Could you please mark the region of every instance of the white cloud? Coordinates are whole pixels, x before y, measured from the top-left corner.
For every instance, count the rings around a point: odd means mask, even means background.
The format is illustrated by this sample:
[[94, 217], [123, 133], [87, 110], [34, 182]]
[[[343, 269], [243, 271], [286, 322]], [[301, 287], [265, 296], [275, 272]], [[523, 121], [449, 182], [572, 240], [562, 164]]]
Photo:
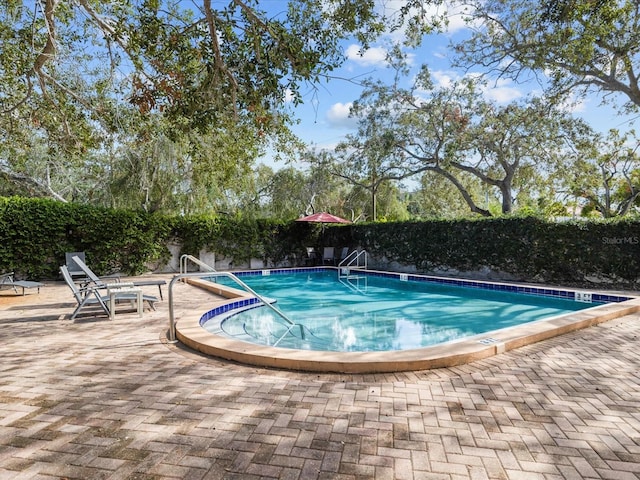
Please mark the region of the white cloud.
[[499, 104], [508, 103], [522, 97], [523, 93], [517, 88], [512, 86], [512, 81], [507, 79], [500, 79], [495, 84], [483, 86], [482, 89], [484, 96], [489, 100], [494, 101]]
[[[508, 103], [524, 96], [523, 92], [512, 84], [514, 83], [509, 79], [498, 79], [496, 82], [485, 85], [481, 84], [479, 87], [486, 99], [500, 104]], [[452, 71], [440, 71], [431, 72], [432, 77], [437, 88], [438, 87], [447, 88], [451, 87], [453, 83], [461, 79], [460, 75]], [[468, 73], [467, 77], [480, 77], [479, 73]]]
[[587, 111], [587, 104], [590, 103], [590, 99], [579, 97], [572, 96], [563, 101], [559, 106], [560, 109], [568, 113], [572, 114], [579, 113], [583, 113]]
[[285, 93], [285, 95], [284, 99], [285, 103], [291, 103], [294, 99], [293, 91], [291, 89], [287, 89]]
[[443, 71], [434, 71], [430, 73], [435, 83], [436, 87], [440, 87], [447, 88], [451, 86], [455, 81], [459, 80], [460, 77], [456, 73]]
[[326, 115], [327, 121], [330, 127], [337, 128], [355, 128], [357, 125], [357, 119], [349, 117], [352, 104], [352, 102], [344, 103], [338, 102], [331, 106]]
[[406, 53], [405, 51], [405, 58], [408, 65], [414, 65], [416, 56], [416, 54], [412, 53]]
[[352, 61], [361, 66], [386, 66], [387, 62], [386, 60], [387, 54], [387, 49], [380, 47], [376, 47], [368, 49], [362, 52], [360, 46], [353, 44], [346, 49], [346, 55], [347, 59]]
[[448, 20], [447, 33], [452, 34], [469, 28], [468, 20], [470, 11], [472, 7], [468, 5], [458, 5], [452, 6], [449, 2], [445, 2], [446, 15]]
[[338, 146], [341, 142], [345, 140], [345, 137], [340, 137], [340, 139], [336, 141], [336, 140], [322, 142], [311, 146], [313, 151], [317, 153], [324, 150], [329, 151], [335, 151]]

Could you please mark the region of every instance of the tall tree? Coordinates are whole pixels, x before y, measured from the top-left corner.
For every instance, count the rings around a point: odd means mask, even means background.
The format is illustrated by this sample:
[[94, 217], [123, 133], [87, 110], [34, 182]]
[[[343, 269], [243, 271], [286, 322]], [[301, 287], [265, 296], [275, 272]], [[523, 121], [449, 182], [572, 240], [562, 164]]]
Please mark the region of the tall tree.
[[[420, 178], [419, 184], [416, 190], [407, 195], [408, 210], [411, 216], [418, 219], [437, 218], [457, 218], [469, 215], [469, 207], [457, 190], [453, 188], [450, 182], [443, 176], [433, 172], [425, 172]], [[462, 182], [470, 192], [471, 198], [485, 199], [483, 207], [490, 212], [489, 201], [490, 201], [487, 188], [482, 185], [480, 181], [462, 173]]]
[[[397, 82], [392, 85], [373, 84], [364, 92], [355, 109], [366, 113], [361, 119], [360, 136], [351, 140], [352, 152], [340, 168], [353, 167], [367, 178], [399, 179], [425, 172], [432, 172], [445, 178], [459, 193], [473, 213], [491, 217], [485, 197], [477, 198], [476, 180], [483, 184], [486, 191], [496, 192], [500, 199], [502, 213], [512, 213], [514, 200], [520, 191], [532, 190], [538, 186], [537, 180], [546, 168], [552, 168], [560, 159], [579, 123], [560, 110], [540, 99], [532, 99], [528, 102], [499, 106], [485, 100], [475, 79], [467, 78], [448, 87], [436, 87], [425, 65], [411, 89], [400, 89]], [[374, 178], [368, 169], [372, 160], [377, 161]], [[379, 172], [385, 172], [384, 178]]]
[[161, 110], [192, 126], [205, 128], [228, 117], [251, 119], [260, 129], [269, 130], [282, 123], [277, 113], [283, 113], [283, 100], [288, 95], [296, 101], [300, 101], [299, 82], [316, 80], [342, 62], [339, 40], [345, 35], [360, 34], [365, 41], [382, 28], [369, 2], [304, 0], [293, 2], [275, 15], [264, 10], [256, 0], [234, 0], [213, 6], [211, 0], [194, 1], [192, 10], [183, 3], [163, 0], [78, 0], [71, 2], [49, 0], [33, 3], [13, 0], [5, 3], [0, 11], [3, 28], [3, 82], [2, 111], [15, 110], [37, 92], [43, 95], [61, 91], [67, 101], [73, 101], [98, 113], [90, 95], [78, 90], [76, 82], [99, 79], [116, 90], [112, 93], [127, 95], [130, 102], [143, 111]]
[[583, 213], [595, 211], [605, 218], [609, 218], [627, 215], [638, 205], [640, 197], [640, 155], [638, 151], [640, 143], [633, 130], [622, 134], [614, 129], [608, 132], [607, 136], [590, 131], [583, 137], [583, 141], [577, 145], [572, 162], [567, 165], [563, 177], [565, 187], [571, 195], [581, 199]]
[[[397, 144], [397, 130], [403, 114], [399, 93], [395, 85], [390, 87], [380, 81], [368, 80], [364, 82], [365, 88], [360, 98], [353, 105], [350, 115], [358, 119], [358, 129], [356, 133], [347, 136], [345, 140], [338, 145], [326, 166], [332, 174], [343, 179], [356, 188], [368, 192], [370, 200], [369, 218], [376, 222], [378, 215], [378, 194], [385, 189], [393, 189], [392, 184], [396, 183], [425, 171], [426, 167], [423, 162], [406, 155], [398, 155]], [[396, 81], [408, 73], [406, 59], [397, 46], [388, 57], [389, 64], [394, 71]]]
[[358, 189], [368, 192], [369, 200], [369, 218], [374, 221], [378, 221], [378, 205], [380, 193], [392, 189], [394, 183], [414, 175], [423, 170], [423, 166], [414, 167], [411, 162], [407, 162], [395, 152], [393, 135], [381, 125], [379, 120], [385, 116], [384, 112], [372, 110], [365, 121], [361, 121], [359, 130], [357, 135], [349, 135], [346, 141], [337, 146], [334, 159], [329, 165], [329, 171], [334, 175], [341, 178]]
[[327, 211], [354, 221], [359, 218], [362, 212], [360, 204], [349, 191], [343, 180], [332, 174], [331, 166], [334, 158], [331, 151], [325, 150], [318, 150], [314, 147], [307, 149], [300, 160], [308, 166], [307, 182], [304, 190], [306, 197], [303, 213], [307, 215], [318, 212]]
[[[11, 0], [0, 3], [0, 169], [9, 180], [27, 182], [30, 187], [60, 199], [70, 198], [46, 174], [33, 178], [30, 173], [60, 170], [60, 159], [66, 160], [68, 168], [90, 168], [85, 158], [119, 147], [123, 139], [118, 134], [136, 137], [137, 129], [146, 122], [128, 122], [134, 116], [162, 115], [170, 124], [161, 134], [182, 143], [181, 135], [219, 136], [217, 154], [231, 163], [252, 163], [254, 155], [239, 156], [234, 142], [224, 142], [227, 132], [243, 132], [242, 138], [252, 154], [279, 136], [286, 143], [292, 104], [302, 101], [299, 86], [328, 74], [344, 60], [339, 40], [354, 33], [365, 43], [380, 32], [385, 22], [374, 14], [373, 1], [303, 0], [283, 4], [283, 11], [269, 13], [258, 0], [232, 0], [218, 4], [205, 0], [189, 3], [166, 0], [43, 0], [38, 2]], [[28, 168], [12, 151], [25, 145], [24, 138], [36, 145], [45, 156], [31, 155], [31, 147], [23, 151], [30, 162], [58, 162], [48, 168]], [[188, 160], [203, 165], [193, 169], [196, 176], [207, 177], [208, 155], [190, 153]], [[116, 165], [105, 157], [108, 169]]]
[[475, 30], [470, 39], [456, 45], [462, 65], [481, 65], [502, 76], [521, 79], [529, 74], [543, 74], [544, 79], [550, 79], [552, 92], [563, 95], [581, 88], [584, 93], [591, 87], [606, 95], [617, 94], [623, 98], [627, 109], [637, 109], [640, 105], [640, 88], [638, 81], [640, 66], [640, 4], [635, 0], [544, 0], [540, 3], [523, 0], [471, 0], [468, 11]]
[[514, 202], [520, 197], [521, 202], [526, 202], [528, 197], [542, 193], [546, 188], [545, 177], [560, 165], [576, 140], [576, 136], [583, 128], [583, 123], [540, 98], [533, 98], [525, 102], [513, 102], [504, 106], [498, 106], [480, 99], [475, 100], [474, 112], [470, 117], [470, 121], [461, 138], [461, 151], [457, 158], [452, 158], [449, 163], [450, 167], [477, 177], [484, 185], [497, 190], [501, 205], [501, 213], [506, 214], [514, 211]]

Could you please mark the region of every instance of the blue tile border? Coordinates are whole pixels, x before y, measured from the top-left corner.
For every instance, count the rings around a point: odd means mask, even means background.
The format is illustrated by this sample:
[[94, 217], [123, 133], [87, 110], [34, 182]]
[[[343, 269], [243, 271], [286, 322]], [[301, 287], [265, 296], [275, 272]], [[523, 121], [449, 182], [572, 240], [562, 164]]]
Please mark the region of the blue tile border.
[[[490, 290], [539, 296], [545, 296], [575, 300], [575, 293], [583, 290], [575, 290], [559, 288], [542, 287], [475, 280], [460, 279], [413, 274], [364, 270], [357, 269], [360, 274], [376, 277], [400, 279], [400, 275], [406, 275], [408, 281], [425, 282], [446, 285]], [[616, 303], [626, 301], [636, 297], [613, 294], [602, 294], [591, 292], [593, 303]], [[305, 268], [293, 268], [268, 270], [270, 275], [279, 274], [328, 271], [338, 269], [334, 267], [309, 267]], [[262, 270], [256, 271], [242, 271], [233, 273], [239, 277], [247, 275], [262, 275]]]
[[[402, 276], [409, 281], [420, 282], [504, 292], [564, 299], [576, 301], [576, 293], [584, 292], [590, 296], [592, 304], [620, 303], [636, 297], [613, 294], [604, 294], [587, 291], [513, 284], [500, 283], [412, 274], [376, 271], [357, 269], [359, 275], [365, 275], [375, 277], [398, 279]], [[263, 275], [265, 271], [270, 275], [298, 273], [312, 273], [326, 271], [338, 271], [337, 267], [306, 267], [304, 268], [292, 268], [253, 270], [231, 272], [238, 277]], [[256, 298], [248, 298], [231, 302], [206, 312], [200, 319], [201, 326], [212, 318], [242, 309], [262, 302]]]
[[206, 323], [210, 319], [227, 313], [233, 311], [246, 308], [246, 307], [262, 303], [259, 299], [254, 297], [255, 298], [248, 298], [228, 303], [215, 308], [203, 314], [200, 319], [200, 324]]

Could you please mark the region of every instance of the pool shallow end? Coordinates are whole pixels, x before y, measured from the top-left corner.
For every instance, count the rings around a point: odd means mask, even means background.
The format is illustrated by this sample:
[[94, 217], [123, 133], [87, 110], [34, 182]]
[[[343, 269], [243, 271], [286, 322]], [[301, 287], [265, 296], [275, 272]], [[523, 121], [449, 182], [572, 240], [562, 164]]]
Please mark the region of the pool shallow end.
[[[200, 324], [200, 312], [180, 318], [176, 324], [176, 338], [188, 347], [205, 354], [255, 366], [318, 372], [353, 373], [383, 373], [440, 368], [465, 364], [573, 331], [591, 326], [640, 311], [640, 297], [625, 302], [603, 305], [561, 316], [495, 331], [461, 340], [419, 349], [381, 352], [341, 352], [297, 350], [256, 345], [213, 334], [202, 328]], [[212, 287], [206, 282], [189, 279], [190, 284], [224, 295], [219, 286]], [[235, 298], [249, 295], [232, 289]]]
[[497, 354], [497, 345], [488, 346], [466, 342], [460, 342], [453, 347], [442, 345], [420, 349], [399, 351], [379, 352], [340, 352], [299, 350], [262, 346], [239, 341], [209, 333], [196, 320], [178, 324], [177, 329], [177, 338], [186, 345], [205, 354], [256, 366], [318, 372], [353, 373], [393, 372], [398, 371], [430, 369], [463, 364]]

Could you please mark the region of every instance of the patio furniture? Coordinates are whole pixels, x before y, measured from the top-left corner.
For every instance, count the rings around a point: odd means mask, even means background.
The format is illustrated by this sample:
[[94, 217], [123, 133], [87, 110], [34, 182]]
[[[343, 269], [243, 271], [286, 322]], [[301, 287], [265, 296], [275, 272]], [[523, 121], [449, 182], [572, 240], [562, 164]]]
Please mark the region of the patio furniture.
[[[87, 284], [92, 284], [97, 287], [104, 288], [108, 285], [90, 269], [80, 257], [73, 257], [74, 263], [79, 267], [83, 274], [88, 280]], [[134, 287], [149, 286], [158, 286], [160, 298], [163, 301], [163, 296], [161, 286], [167, 284], [165, 280], [156, 279], [158, 280], [133, 280], [130, 282]]]
[[73, 278], [81, 276], [84, 276], [84, 273], [72, 258], [77, 257], [84, 261], [85, 261], [85, 252], [65, 252], [65, 264], [71, 277]]
[[[140, 313], [144, 300], [148, 302], [151, 308], [155, 310], [155, 304], [158, 300], [155, 296], [142, 295], [141, 300], [140, 297], [141, 292], [134, 292], [114, 289], [114, 292], [109, 292], [107, 285], [99, 287], [95, 286], [91, 286], [78, 287], [74, 282], [66, 266], [62, 265], [60, 270], [65, 281], [71, 290], [76, 301], [77, 305], [70, 319], [74, 320], [78, 314], [83, 308], [91, 306], [99, 306], [111, 319], [115, 313], [115, 303], [121, 301], [138, 301], [138, 312]], [[107, 295], [102, 294], [105, 290], [107, 287]]]
[[[80, 267], [78, 263], [73, 258], [78, 258], [82, 263], [86, 265], [86, 259], [85, 252], [65, 252], [66, 265], [72, 278], [76, 279], [76, 282], [82, 285], [91, 283], [92, 279], [88, 278], [85, 272]], [[105, 275], [99, 278], [104, 279], [112, 279], [116, 282], [118, 281], [121, 275], [116, 273], [116, 274]]]
[[323, 254], [323, 264], [328, 264], [335, 265], [335, 251], [334, 247], [324, 247]]
[[41, 286], [42, 288], [44, 284], [39, 282], [23, 280], [14, 280], [14, 272], [10, 272], [8, 273], [0, 274], [0, 288], [9, 287], [13, 288], [14, 292], [18, 293], [17, 287], [22, 288], [22, 295], [25, 295], [25, 290], [28, 289], [36, 288], [38, 294]]
[[116, 300], [124, 295], [131, 295], [131, 299], [135, 294], [135, 298], [138, 316], [143, 317], [143, 303], [144, 299], [142, 289], [134, 287], [132, 283], [124, 283], [107, 284], [107, 289], [109, 300], [110, 319], [114, 319], [115, 315], [115, 308]]
[[74, 320], [79, 312], [86, 306], [100, 306], [107, 315], [111, 315], [106, 301], [109, 298], [101, 296], [97, 288], [93, 287], [83, 287], [79, 288], [74, 282], [67, 266], [63, 264], [60, 268], [61, 273], [65, 281], [71, 290], [77, 303], [77, 305], [70, 319]]
[[157, 279], [155, 280], [133, 280], [127, 283], [132, 283], [134, 287], [149, 286], [158, 286], [159, 292], [160, 300], [163, 300], [162, 286], [166, 284], [166, 280]]

